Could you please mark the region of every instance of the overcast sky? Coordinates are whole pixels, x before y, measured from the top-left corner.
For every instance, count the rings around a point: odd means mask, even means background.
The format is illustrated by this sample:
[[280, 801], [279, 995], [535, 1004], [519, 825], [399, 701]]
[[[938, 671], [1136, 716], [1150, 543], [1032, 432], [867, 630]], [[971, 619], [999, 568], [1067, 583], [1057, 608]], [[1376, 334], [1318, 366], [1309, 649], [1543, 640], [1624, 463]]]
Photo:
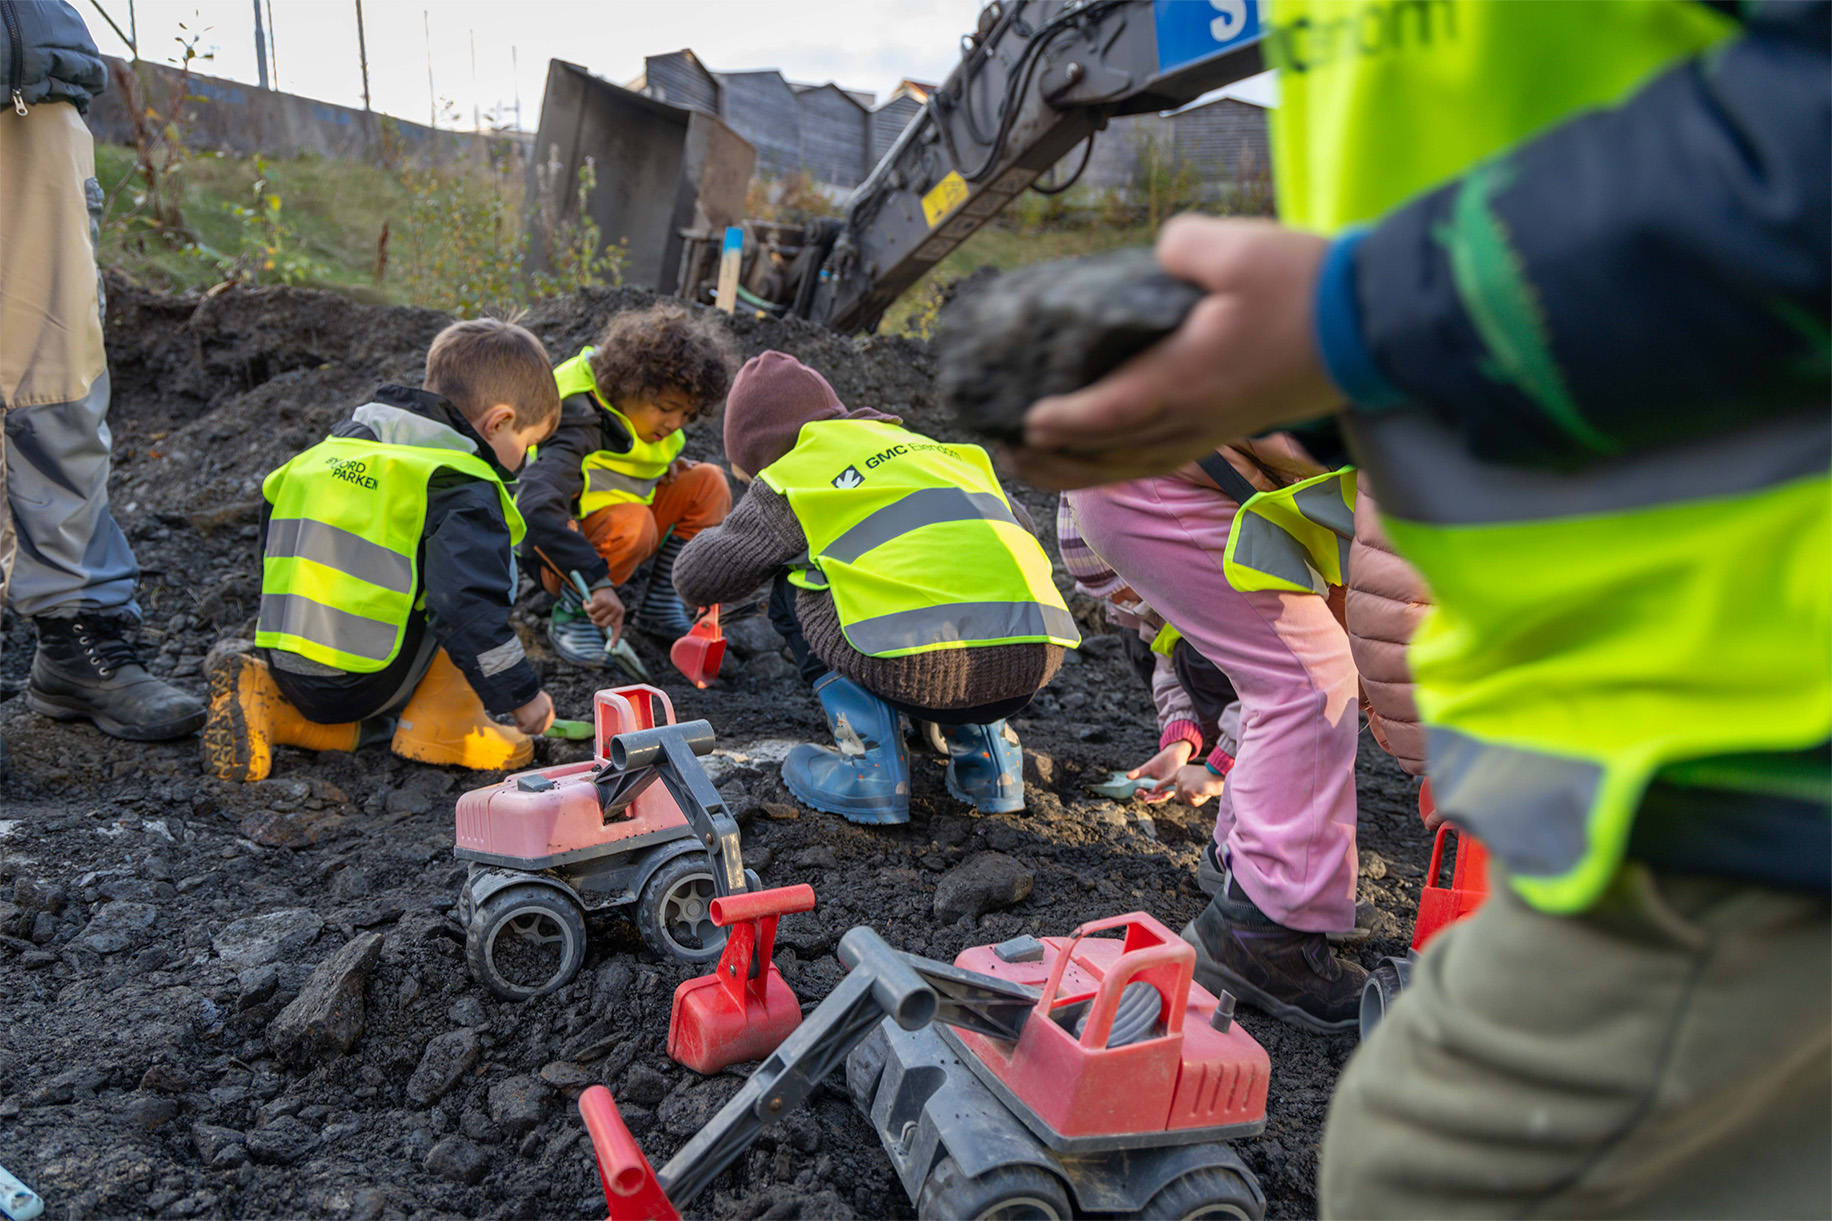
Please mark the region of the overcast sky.
[[[960, 35], [974, 26], [982, 0], [513, 0], [368, 0], [363, 6], [373, 107], [380, 111], [425, 124], [436, 95], [442, 126], [472, 127], [473, 115], [501, 107], [507, 125], [519, 91], [524, 128], [535, 129], [549, 58], [567, 59], [621, 85], [642, 73], [644, 56], [690, 47], [714, 71], [777, 69], [794, 82], [831, 81], [885, 98], [903, 77], [940, 82], [957, 63]], [[264, 24], [270, 8], [277, 89], [360, 108], [362, 95], [354, 0], [261, 0]], [[214, 57], [196, 70], [215, 76], [255, 83], [254, 0], [134, 0], [132, 8], [142, 58], [164, 63], [177, 55], [184, 25]], [[103, 18], [94, 0], [75, 0], [104, 51], [125, 56], [128, 48]], [[99, 0], [99, 8], [128, 32], [129, 0]], [[1237, 91], [1258, 101], [1269, 100], [1269, 89], [1258, 80]], [[427, 84], [429, 40], [433, 88]]]

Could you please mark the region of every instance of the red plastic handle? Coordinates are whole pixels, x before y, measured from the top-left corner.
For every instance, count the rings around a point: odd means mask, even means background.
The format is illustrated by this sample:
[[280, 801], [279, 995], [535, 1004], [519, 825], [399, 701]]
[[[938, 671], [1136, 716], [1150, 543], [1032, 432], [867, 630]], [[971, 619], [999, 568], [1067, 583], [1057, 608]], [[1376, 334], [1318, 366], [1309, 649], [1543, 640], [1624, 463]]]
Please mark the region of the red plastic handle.
[[722, 927], [766, 917], [812, 911], [816, 905], [816, 895], [809, 884], [787, 886], [719, 897], [710, 902], [710, 916], [715, 926]]
[[679, 1221], [680, 1216], [661, 1187], [653, 1169], [620, 1116], [610, 1091], [596, 1084], [582, 1093], [578, 1105], [595, 1153], [611, 1221]]
[[1080, 940], [1090, 933], [1123, 927], [1127, 929], [1126, 944], [1141, 948], [1168, 944], [1173, 940], [1167, 928], [1145, 912], [1132, 912], [1088, 922], [1074, 930], [1069, 943], [1057, 957], [1038, 1002], [1037, 1011], [1045, 1014], [1052, 1007], [1073, 952]]
[[[1124, 988], [1135, 979], [1142, 979], [1158, 992], [1161, 1004], [1160, 1016], [1165, 1022], [1166, 1034], [1178, 1034], [1182, 1028], [1183, 1007], [1178, 1002], [1178, 994], [1187, 999], [1189, 980], [1193, 977], [1194, 949], [1180, 941], [1174, 945], [1157, 945], [1122, 954], [1107, 973], [1092, 1003], [1080, 1042], [1085, 1049], [1098, 1050], [1106, 1048]], [[1156, 977], [1143, 978], [1149, 973]]]

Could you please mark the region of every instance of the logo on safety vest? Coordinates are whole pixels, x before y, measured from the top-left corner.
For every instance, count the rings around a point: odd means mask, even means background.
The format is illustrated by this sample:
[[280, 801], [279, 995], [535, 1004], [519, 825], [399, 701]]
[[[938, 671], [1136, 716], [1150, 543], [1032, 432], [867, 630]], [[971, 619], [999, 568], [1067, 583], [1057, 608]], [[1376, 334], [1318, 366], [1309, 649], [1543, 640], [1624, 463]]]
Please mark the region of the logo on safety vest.
[[860, 486], [864, 481], [863, 477], [855, 466], [850, 465], [831, 480], [832, 486], [842, 489], [850, 489]]
[[367, 463], [357, 458], [345, 460], [333, 457], [326, 460], [332, 477], [368, 489], [375, 489], [378, 485], [376, 478], [367, 474]]

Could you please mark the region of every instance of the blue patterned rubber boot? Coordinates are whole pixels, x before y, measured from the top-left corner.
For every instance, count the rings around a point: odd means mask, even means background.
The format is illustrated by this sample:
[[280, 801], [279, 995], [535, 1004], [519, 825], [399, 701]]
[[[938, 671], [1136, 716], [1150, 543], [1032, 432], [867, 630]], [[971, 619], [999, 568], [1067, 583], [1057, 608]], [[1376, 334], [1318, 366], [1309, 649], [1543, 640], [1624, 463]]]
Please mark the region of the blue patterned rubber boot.
[[941, 734], [948, 747], [950, 758], [946, 773], [947, 790], [959, 800], [973, 805], [979, 814], [1016, 813], [1025, 808], [1022, 753], [1016, 734], [1003, 719], [989, 724], [941, 727]]
[[603, 668], [606, 664], [604, 631], [593, 624], [587, 616], [577, 595], [569, 590], [555, 602], [550, 615], [547, 633], [550, 644], [562, 659], [573, 664], [593, 668]]
[[895, 709], [852, 681], [830, 672], [813, 684], [836, 742], [834, 747], [798, 744], [783, 761], [782, 777], [789, 790], [805, 805], [863, 824], [901, 824], [909, 821], [910, 763]]

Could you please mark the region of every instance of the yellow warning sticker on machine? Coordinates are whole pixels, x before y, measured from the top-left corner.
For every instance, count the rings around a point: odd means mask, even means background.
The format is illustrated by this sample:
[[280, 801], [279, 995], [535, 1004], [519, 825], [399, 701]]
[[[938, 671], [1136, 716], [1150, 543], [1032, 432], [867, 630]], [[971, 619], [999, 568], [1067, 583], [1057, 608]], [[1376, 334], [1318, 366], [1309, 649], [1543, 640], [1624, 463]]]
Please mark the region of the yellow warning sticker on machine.
[[922, 205], [929, 226], [933, 228], [968, 198], [969, 188], [958, 171], [951, 171], [923, 196]]

